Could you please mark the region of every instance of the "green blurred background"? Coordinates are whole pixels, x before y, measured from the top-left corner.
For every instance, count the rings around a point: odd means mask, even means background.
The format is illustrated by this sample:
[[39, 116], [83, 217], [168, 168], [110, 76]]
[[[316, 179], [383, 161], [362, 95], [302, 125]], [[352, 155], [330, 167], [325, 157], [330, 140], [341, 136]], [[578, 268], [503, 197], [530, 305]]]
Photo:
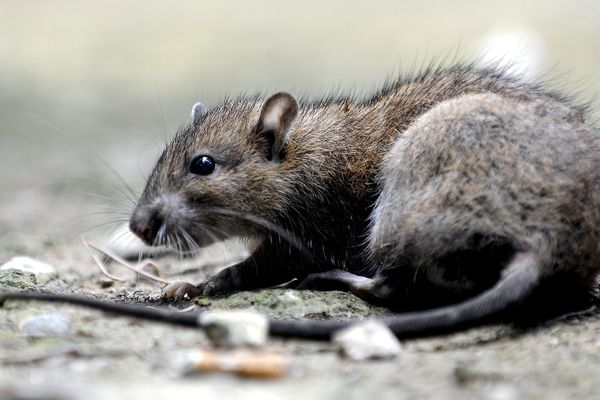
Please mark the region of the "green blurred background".
[[210, 107], [229, 93], [287, 90], [299, 95], [321, 95], [335, 89], [365, 94], [399, 72], [419, 68], [431, 60], [470, 60], [479, 57], [525, 60], [524, 72], [529, 79], [543, 78], [586, 101], [594, 98], [600, 90], [600, 1], [403, 1], [221, 1], [66, 1], [0, 0], [0, 248], [2, 255], [41, 251], [34, 238], [50, 245], [58, 240], [71, 240], [89, 229], [126, 218], [112, 212], [95, 214], [104, 207], [118, 207], [127, 212], [127, 204], [120, 192], [122, 185], [106, 163], [138, 191], [165, 141], [187, 119], [190, 106], [199, 99]]

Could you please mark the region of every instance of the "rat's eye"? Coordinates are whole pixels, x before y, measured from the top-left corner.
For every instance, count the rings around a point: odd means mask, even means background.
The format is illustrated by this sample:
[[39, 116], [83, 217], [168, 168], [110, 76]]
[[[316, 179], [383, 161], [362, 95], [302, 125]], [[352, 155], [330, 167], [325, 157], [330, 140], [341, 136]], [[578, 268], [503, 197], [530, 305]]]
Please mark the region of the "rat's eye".
[[191, 161], [190, 166], [190, 172], [194, 174], [201, 175], [209, 175], [214, 171], [215, 167], [215, 162], [213, 158], [209, 156], [205, 155], [201, 155], [196, 157]]

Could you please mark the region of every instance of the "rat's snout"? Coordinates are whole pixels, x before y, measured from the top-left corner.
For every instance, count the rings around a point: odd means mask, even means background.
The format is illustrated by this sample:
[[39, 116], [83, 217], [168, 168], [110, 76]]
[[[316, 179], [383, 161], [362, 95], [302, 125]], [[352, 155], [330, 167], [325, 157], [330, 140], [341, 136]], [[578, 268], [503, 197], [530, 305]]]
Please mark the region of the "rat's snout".
[[129, 222], [129, 229], [144, 242], [149, 245], [155, 245], [157, 235], [164, 221], [164, 215], [158, 210], [138, 206], [134, 211]]

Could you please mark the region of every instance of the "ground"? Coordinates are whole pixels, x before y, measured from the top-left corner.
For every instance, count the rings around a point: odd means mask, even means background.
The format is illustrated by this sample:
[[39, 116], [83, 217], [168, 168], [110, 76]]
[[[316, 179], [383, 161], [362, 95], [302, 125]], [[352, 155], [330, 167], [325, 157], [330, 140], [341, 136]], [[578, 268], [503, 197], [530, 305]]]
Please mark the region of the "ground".
[[[0, 313], [0, 346], [3, 350], [0, 360], [0, 398], [44, 398], [53, 392], [57, 399], [113, 398], [139, 399], [184, 397], [191, 393], [204, 399], [271, 398], [301, 399], [361, 398], [434, 398], [443, 392], [445, 398], [483, 398], [498, 399], [543, 398], [595, 398], [600, 384], [600, 376], [596, 371], [600, 361], [600, 315], [593, 311], [551, 322], [524, 331], [505, 325], [488, 326], [441, 337], [403, 341], [402, 353], [394, 360], [353, 361], [342, 358], [334, 345], [324, 342], [272, 339], [265, 348], [284, 354], [292, 364], [286, 376], [269, 380], [242, 378], [225, 374], [207, 374], [181, 375], [177, 367], [178, 357], [195, 349], [212, 347], [202, 332], [192, 329], [167, 326], [159, 323], [116, 317], [72, 306], [8, 301]], [[340, 292], [301, 292], [285, 289], [270, 289], [256, 292], [245, 292], [226, 297], [179, 303], [178, 308], [194, 304], [200, 309], [253, 309], [275, 317], [289, 316], [295, 318], [363, 318], [386, 314], [388, 310], [373, 307], [349, 294]], [[90, 259], [83, 254], [73, 262], [78, 268], [72, 271], [57, 264], [59, 274], [41, 279], [32, 274], [9, 271], [0, 272], [0, 286], [87, 294], [118, 301], [149, 302], [162, 303], [160, 288], [132, 277], [125, 283], [116, 283], [109, 287], [96, 271]], [[20, 324], [29, 316], [58, 313], [71, 319], [70, 328], [62, 335], [34, 337], [25, 334]], [[166, 270], [169, 276], [184, 279], [203, 276], [203, 272], [190, 272], [188, 260], [181, 265], [168, 257], [162, 263], [175, 266]], [[66, 247], [66, 253], [79, 253]]]

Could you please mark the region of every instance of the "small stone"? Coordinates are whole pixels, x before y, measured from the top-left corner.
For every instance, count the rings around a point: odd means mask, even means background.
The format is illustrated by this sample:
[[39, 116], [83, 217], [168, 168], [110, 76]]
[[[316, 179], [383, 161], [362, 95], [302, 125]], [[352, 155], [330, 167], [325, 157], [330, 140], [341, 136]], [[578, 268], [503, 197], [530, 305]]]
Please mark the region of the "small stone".
[[56, 274], [57, 272], [55, 268], [51, 265], [46, 263], [41, 262], [32, 258], [25, 256], [18, 256], [14, 257], [6, 263], [1, 266], [0, 270], [4, 271], [11, 270], [15, 270], [36, 274]]
[[355, 324], [334, 334], [333, 338], [333, 342], [338, 345], [342, 355], [353, 360], [378, 359], [382, 359], [393, 358], [399, 354], [402, 348], [398, 340], [386, 325], [381, 322], [372, 320]]
[[71, 320], [71, 317], [63, 314], [53, 313], [41, 314], [29, 317], [22, 321], [19, 325], [19, 330], [29, 336], [64, 336], [69, 332]]
[[112, 287], [115, 283], [115, 281], [109, 278], [101, 278], [99, 282], [101, 288], [105, 288], [104, 289]]
[[258, 347], [262, 346], [266, 343], [268, 335], [268, 319], [263, 315], [255, 312], [247, 311], [227, 310], [229, 311], [221, 311], [205, 312], [201, 314], [198, 319], [199, 324], [204, 330], [208, 337], [216, 346], [223, 347], [239, 347], [243, 346], [254, 347]]

